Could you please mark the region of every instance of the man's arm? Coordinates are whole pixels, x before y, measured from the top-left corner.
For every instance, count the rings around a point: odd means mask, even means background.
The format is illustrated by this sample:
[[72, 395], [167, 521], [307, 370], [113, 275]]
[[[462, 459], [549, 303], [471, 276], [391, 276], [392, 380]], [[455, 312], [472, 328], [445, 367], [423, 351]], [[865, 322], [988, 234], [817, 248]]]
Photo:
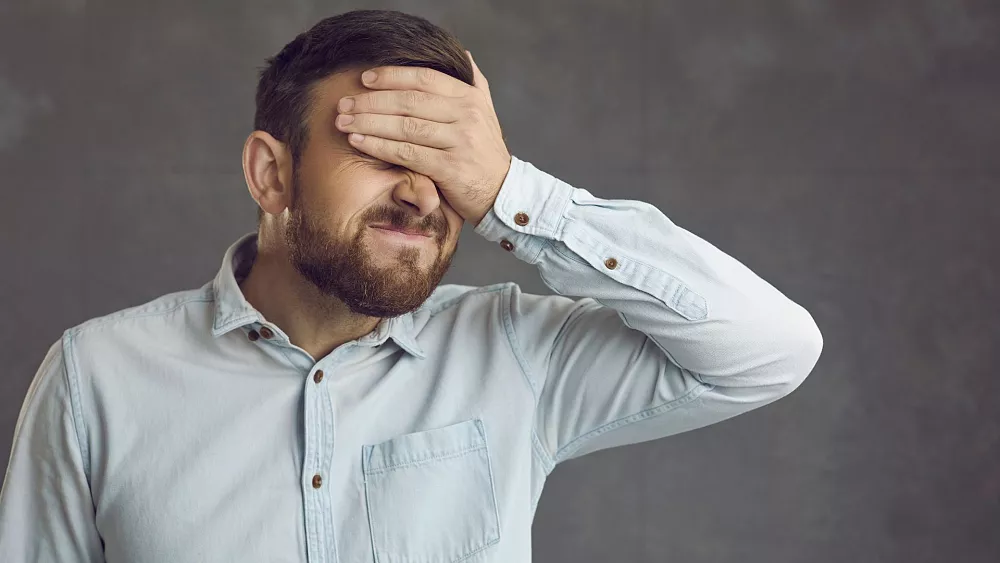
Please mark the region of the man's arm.
[[15, 429], [12, 449], [0, 496], [0, 561], [14, 563], [65, 561], [93, 563], [104, 561], [102, 543], [96, 528], [93, 503], [81, 453], [81, 443], [72, 405], [70, 381], [61, 340], [50, 348], [32, 382], [23, 403]]
[[493, 207], [474, 230], [493, 242], [509, 241], [516, 257], [537, 266], [542, 279], [558, 296], [522, 294], [516, 285], [509, 296], [509, 336], [537, 401], [536, 440], [549, 472], [558, 462], [601, 449], [654, 439], [709, 425], [770, 403], [794, 390], [814, 367], [822, 350], [823, 338], [810, 314], [744, 265], [692, 233], [675, 225], [654, 206], [640, 201], [602, 199], [562, 181], [515, 157]]

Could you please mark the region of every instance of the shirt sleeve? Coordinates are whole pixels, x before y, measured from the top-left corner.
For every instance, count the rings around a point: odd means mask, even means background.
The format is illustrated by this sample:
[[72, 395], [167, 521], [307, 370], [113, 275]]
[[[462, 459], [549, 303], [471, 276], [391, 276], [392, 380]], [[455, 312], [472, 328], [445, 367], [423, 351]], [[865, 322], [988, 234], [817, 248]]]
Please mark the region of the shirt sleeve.
[[770, 403], [793, 391], [816, 365], [823, 346], [822, 335], [810, 314], [740, 262], [673, 222], [654, 206], [640, 201], [602, 199], [562, 181], [515, 157], [494, 205], [474, 231], [501, 245], [521, 260], [537, 266], [542, 281], [558, 295], [531, 295], [513, 283], [505, 305], [509, 338], [537, 402], [535, 449], [549, 471], [559, 462], [598, 450], [660, 438], [712, 424]]
[[16, 424], [9, 462], [0, 492], [0, 561], [24, 563], [67, 561], [91, 563], [104, 562], [103, 545], [95, 525], [95, 512], [87, 476], [85, 472], [77, 418], [74, 414], [69, 376], [60, 341], [51, 346], [30, 385]]

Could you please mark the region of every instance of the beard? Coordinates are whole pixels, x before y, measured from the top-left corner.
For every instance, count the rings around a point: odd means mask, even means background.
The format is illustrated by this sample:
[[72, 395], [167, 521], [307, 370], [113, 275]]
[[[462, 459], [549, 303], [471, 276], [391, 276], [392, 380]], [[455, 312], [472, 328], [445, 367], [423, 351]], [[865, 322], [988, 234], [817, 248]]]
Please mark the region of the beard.
[[429, 267], [424, 265], [426, 249], [407, 245], [391, 245], [387, 255], [377, 262], [373, 252], [387, 252], [365, 242], [372, 223], [384, 223], [401, 226], [410, 226], [409, 216], [400, 210], [388, 208], [383, 210], [370, 220], [362, 222], [359, 232], [347, 240], [340, 240], [325, 230], [308, 210], [309, 205], [300, 205], [298, 179], [293, 179], [293, 201], [284, 234], [291, 261], [298, 272], [322, 292], [344, 303], [352, 313], [378, 318], [395, 317], [415, 310], [424, 303], [438, 285], [450, 266], [456, 246], [450, 253], [445, 253], [442, 245], [447, 233], [447, 224], [442, 220], [429, 226], [421, 225], [422, 231], [431, 233], [438, 250], [436, 257]]

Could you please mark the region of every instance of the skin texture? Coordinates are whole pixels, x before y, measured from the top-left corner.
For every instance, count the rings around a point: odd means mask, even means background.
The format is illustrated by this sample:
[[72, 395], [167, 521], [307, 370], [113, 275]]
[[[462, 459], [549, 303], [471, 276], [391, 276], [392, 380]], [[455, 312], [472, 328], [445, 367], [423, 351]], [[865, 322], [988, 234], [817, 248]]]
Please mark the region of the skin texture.
[[[381, 85], [370, 89], [361, 82], [361, 69], [350, 69], [331, 76], [315, 84], [308, 122], [310, 135], [294, 172], [288, 147], [264, 131], [253, 131], [244, 146], [243, 165], [249, 191], [266, 213], [260, 224], [257, 259], [241, 287], [248, 302], [287, 334], [292, 342], [318, 359], [342, 344], [372, 332], [382, 318], [397, 316], [416, 309], [428, 298], [449, 268], [464, 220], [479, 222], [491, 208], [511, 163], [481, 73], [477, 72], [477, 88], [432, 70], [445, 79], [421, 80], [416, 68], [379, 67]], [[348, 127], [337, 125], [338, 103], [346, 96], [355, 99], [355, 122]], [[374, 223], [419, 231], [429, 236], [414, 242], [373, 228]], [[402, 104], [402, 94], [421, 88], [425, 93], [420, 104]], [[402, 114], [428, 121], [418, 128], [401, 128]], [[366, 133], [365, 142], [351, 143], [346, 137], [351, 130]]]

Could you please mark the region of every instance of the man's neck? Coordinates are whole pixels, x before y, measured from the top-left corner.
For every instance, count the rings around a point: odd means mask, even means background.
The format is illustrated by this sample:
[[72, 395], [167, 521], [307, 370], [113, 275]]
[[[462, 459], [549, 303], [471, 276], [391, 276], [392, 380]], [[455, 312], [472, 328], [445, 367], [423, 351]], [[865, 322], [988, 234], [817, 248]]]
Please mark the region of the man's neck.
[[373, 331], [381, 319], [351, 313], [341, 301], [320, 292], [318, 288], [300, 275], [292, 264], [283, 246], [270, 245], [258, 240], [258, 250], [249, 274], [239, 285], [248, 302], [263, 315], [265, 319], [281, 328], [293, 344], [305, 350], [317, 361], [342, 344], [359, 338]]

